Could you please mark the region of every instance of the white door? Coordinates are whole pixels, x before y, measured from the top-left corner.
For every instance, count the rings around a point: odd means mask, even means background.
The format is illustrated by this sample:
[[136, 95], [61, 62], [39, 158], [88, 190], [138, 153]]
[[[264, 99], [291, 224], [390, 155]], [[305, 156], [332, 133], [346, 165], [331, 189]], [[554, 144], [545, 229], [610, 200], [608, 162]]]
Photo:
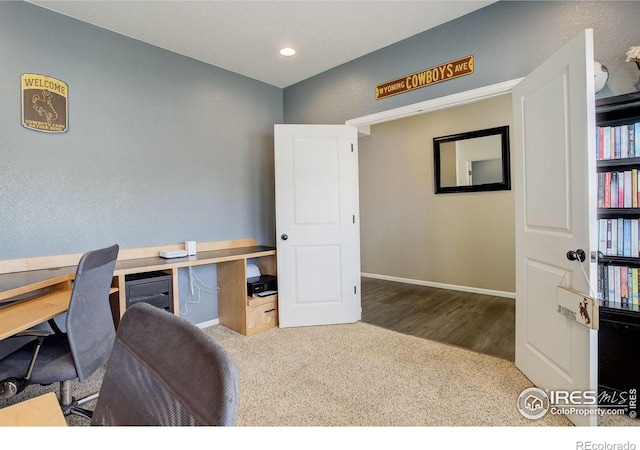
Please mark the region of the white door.
[[[556, 290], [569, 263], [566, 255], [568, 251], [582, 249], [589, 255], [591, 250], [597, 250], [596, 222], [595, 149], [595, 111], [593, 57], [593, 32], [589, 29], [580, 34], [513, 88], [516, 225], [516, 365], [536, 386], [544, 389], [574, 391], [597, 390], [597, 333], [557, 313]], [[577, 262], [570, 264], [565, 285], [583, 293], [590, 293], [586, 279]], [[584, 268], [592, 286], [596, 286], [597, 270], [587, 257]], [[596, 425], [596, 416], [568, 416], [574, 423]]]
[[345, 125], [275, 125], [275, 168], [279, 325], [285, 327], [346, 323], [356, 322], [361, 317], [360, 290], [359, 219], [357, 128]]

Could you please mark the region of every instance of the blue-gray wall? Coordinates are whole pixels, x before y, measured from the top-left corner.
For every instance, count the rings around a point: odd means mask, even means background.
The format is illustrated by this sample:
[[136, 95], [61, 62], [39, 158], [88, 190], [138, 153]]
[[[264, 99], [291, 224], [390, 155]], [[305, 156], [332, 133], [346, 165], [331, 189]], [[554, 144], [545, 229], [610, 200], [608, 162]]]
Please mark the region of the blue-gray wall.
[[[180, 243], [186, 240], [211, 241], [251, 237], [266, 245], [273, 245], [275, 229], [273, 162], [273, 124], [283, 122], [282, 89], [187, 58], [23, 2], [0, 2], [0, 239], [0, 259], [85, 252], [90, 249], [117, 243], [122, 249]], [[21, 127], [20, 75], [24, 73], [39, 73], [63, 80], [69, 85], [69, 131], [63, 134], [46, 134]], [[180, 307], [184, 318], [196, 323], [218, 318], [217, 296], [206, 289], [190, 293], [187, 269], [180, 271]], [[210, 287], [217, 288], [216, 265], [195, 267], [196, 274]]]
[[[595, 59], [608, 67], [610, 74], [608, 85], [597, 97], [607, 97], [636, 91], [639, 72], [635, 64], [623, 62], [628, 47], [640, 45], [640, 2], [558, 2], [554, 1], [522, 2], [502, 1], [372, 53], [284, 89], [285, 123], [343, 123], [347, 120], [390, 109], [526, 76], [542, 62], [585, 28], [594, 28]], [[381, 100], [375, 101], [375, 86], [390, 80], [472, 54], [476, 60], [473, 74]]]
[[[0, 239], [0, 259], [74, 253], [117, 242], [122, 249], [180, 243], [186, 240], [211, 241], [253, 237], [263, 244], [274, 245], [273, 124], [283, 122], [282, 89], [199, 62], [23, 2], [0, 2]], [[20, 121], [20, 76], [24, 73], [39, 73], [60, 79], [69, 84], [69, 132], [62, 134], [47, 134], [23, 128]]]

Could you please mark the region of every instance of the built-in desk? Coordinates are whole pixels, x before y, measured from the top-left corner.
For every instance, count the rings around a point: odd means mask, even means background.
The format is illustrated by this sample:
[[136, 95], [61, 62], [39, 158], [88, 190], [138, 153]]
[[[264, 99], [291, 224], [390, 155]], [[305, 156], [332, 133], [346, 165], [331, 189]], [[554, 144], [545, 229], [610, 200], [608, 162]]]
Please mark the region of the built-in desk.
[[[174, 314], [178, 315], [178, 268], [209, 264], [218, 264], [218, 284], [221, 289], [218, 295], [219, 320], [221, 324], [243, 334], [250, 334], [277, 326], [277, 295], [259, 301], [247, 296], [246, 281], [246, 267], [248, 259], [256, 259], [262, 272], [275, 275], [277, 268], [275, 248], [257, 245], [254, 239], [198, 243], [197, 255], [180, 258], [165, 259], [158, 256], [159, 251], [178, 249], [178, 245], [171, 246], [121, 250], [115, 267], [111, 295], [112, 309], [116, 326], [126, 309], [125, 275], [159, 271], [171, 273], [173, 281]], [[0, 261], [0, 283], [0, 340], [63, 313], [68, 309], [72, 281], [80, 255]], [[2, 306], [2, 302], [17, 296], [29, 295], [34, 294], [34, 298]], [[76, 265], [52, 268], [41, 267], [46, 265], [61, 262], [68, 264], [74, 261]], [[11, 269], [33, 266], [34, 270], [11, 271]]]

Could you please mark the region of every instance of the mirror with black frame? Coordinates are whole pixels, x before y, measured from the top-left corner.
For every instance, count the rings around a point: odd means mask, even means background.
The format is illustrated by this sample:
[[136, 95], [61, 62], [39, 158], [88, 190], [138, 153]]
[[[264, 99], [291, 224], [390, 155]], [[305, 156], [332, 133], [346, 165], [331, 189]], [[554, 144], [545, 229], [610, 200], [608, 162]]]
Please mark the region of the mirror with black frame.
[[485, 191], [510, 190], [509, 133], [509, 126], [502, 126], [493, 128], [433, 138], [434, 149], [435, 193], [478, 192]]

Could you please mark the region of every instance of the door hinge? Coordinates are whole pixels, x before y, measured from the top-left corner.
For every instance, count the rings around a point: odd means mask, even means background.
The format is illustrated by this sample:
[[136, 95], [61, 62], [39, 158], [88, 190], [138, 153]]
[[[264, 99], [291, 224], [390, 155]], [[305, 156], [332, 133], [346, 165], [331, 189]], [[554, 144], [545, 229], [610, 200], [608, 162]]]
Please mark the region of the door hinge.
[[353, 154], [354, 150], [354, 145], [355, 144], [351, 143], [351, 151]]
[[353, 215], [353, 222], [355, 225], [355, 215]]
[[354, 296], [357, 292], [357, 288], [358, 287], [354, 286]]

